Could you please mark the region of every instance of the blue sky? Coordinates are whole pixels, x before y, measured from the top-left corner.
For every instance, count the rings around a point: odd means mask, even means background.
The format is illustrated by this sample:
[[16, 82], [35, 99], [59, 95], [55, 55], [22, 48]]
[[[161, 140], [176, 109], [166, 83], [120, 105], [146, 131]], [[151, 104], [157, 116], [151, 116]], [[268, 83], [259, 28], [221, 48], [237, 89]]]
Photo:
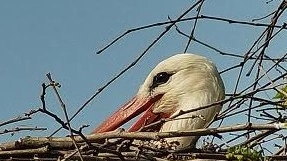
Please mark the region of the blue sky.
[[[24, 1], [11, 1], [5, 0], [0, 2], [0, 51], [1, 55], [0, 64], [1, 81], [0, 86], [0, 96], [1, 107], [0, 120], [4, 121], [42, 105], [39, 98], [41, 91], [41, 84], [47, 81], [45, 74], [50, 71], [54, 79], [62, 85], [60, 92], [67, 106], [69, 114], [73, 114], [94, 92], [127, 66], [164, 30], [164, 26], [156, 27], [135, 32], [130, 34], [104, 52], [100, 55], [96, 55], [95, 52], [111, 41], [117, 36], [129, 29], [157, 22], [167, 21], [168, 16], [174, 19], [186, 10], [193, 2], [185, 0], [179, 1], [135, 1], [131, 0], [121, 1], [94, 1], [90, 0], [84, 1], [57, 1], [53, 0], [47, 1], [30, 0]], [[85, 133], [89, 133], [97, 124], [136, 93], [137, 89], [151, 69], [160, 61], [176, 53], [183, 52], [187, 39], [179, 35], [173, 28], [158, 44], [154, 46], [140, 62], [111, 85], [90, 103], [72, 122], [73, 127], [77, 128], [84, 124], [92, 125], [85, 129]], [[229, 24], [225, 22], [207, 21], [199, 21], [195, 36], [199, 39], [212, 45], [224, 51], [243, 55], [264, 29], [259, 27]], [[278, 5], [278, 0], [267, 4], [263, 1], [252, 1], [246, 0], [240, 1], [220, 0], [218, 1], [206, 1], [202, 10], [202, 14], [246, 21], [250, 21], [255, 18], [259, 18], [273, 11]], [[193, 43], [187, 51], [208, 57], [214, 61], [220, 70], [224, 69], [240, 60], [221, 55], [199, 44]], [[9, 126], [1, 127], [2, 130], [20, 126], [30, 126], [47, 127], [48, 131], [31, 134], [42, 136], [48, 135], [59, 126], [50, 118], [39, 114], [34, 116], [32, 120], [26, 121]], [[271, 46], [268, 52], [280, 55], [286, 51], [286, 33], [277, 38], [278, 43]], [[61, 116], [64, 116], [52, 90], [48, 90], [47, 97], [47, 107]], [[227, 92], [231, 92], [235, 81], [234, 72], [223, 75], [226, 86]], [[30, 133], [22, 132], [14, 136], [2, 135], [0, 141], [16, 139]], [[178, 25], [184, 32], [189, 33], [193, 22], [189, 21]], [[69, 133], [62, 131], [57, 135], [62, 136]], [[194, 16], [194, 11], [188, 17]], [[267, 23], [269, 19], [261, 21]]]

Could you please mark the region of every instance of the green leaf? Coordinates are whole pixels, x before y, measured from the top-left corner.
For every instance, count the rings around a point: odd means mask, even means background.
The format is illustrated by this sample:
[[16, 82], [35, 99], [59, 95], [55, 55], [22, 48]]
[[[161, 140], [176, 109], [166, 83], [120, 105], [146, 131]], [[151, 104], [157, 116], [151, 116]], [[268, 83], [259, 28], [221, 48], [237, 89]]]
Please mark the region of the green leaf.
[[281, 98], [285, 95], [281, 94], [283, 93], [277, 92], [275, 96], [274, 95], [273, 99], [283, 99]]
[[263, 157], [261, 151], [257, 151], [248, 147], [242, 146], [239, 145], [239, 146], [230, 147], [227, 149], [226, 158], [230, 160], [231, 159], [235, 159], [239, 161], [263, 161]]
[[[273, 99], [285, 99], [286, 97], [283, 93], [279, 92], [277, 92], [275, 96], [274, 95]], [[287, 85], [281, 89], [282, 91], [287, 92]]]

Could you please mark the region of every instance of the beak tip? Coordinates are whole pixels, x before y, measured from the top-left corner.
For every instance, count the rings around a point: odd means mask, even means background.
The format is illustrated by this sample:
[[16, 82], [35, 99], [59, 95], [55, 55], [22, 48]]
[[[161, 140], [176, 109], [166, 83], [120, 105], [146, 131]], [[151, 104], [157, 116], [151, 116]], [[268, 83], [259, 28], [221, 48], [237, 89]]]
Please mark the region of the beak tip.
[[[147, 97], [147, 98], [139, 96], [136, 96], [130, 100], [130, 101], [125, 104], [118, 110], [112, 115], [109, 117], [101, 124], [94, 130], [93, 129], [92, 133], [99, 133], [111, 131], [115, 130], [133, 118], [146, 111], [146, 114], [145, 114], [128, 130], [131, 131], [136, 131], [141, 128], [144, 124], [145, 120], [147, 120], [148, 114], [152, 116], [152, 106], [156, 101], [160, 99], [162, 95], [158, 95], [160, 96], [151, 97]], [[146, 116], [146, 118], [142, 117]]]

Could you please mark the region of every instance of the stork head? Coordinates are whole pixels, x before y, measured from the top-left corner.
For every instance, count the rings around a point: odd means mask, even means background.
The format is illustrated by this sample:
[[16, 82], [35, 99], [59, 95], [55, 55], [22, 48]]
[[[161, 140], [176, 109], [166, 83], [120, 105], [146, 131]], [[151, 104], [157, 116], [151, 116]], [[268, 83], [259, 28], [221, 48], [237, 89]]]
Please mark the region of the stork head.
[[[167, 118], [175, 114], [181, 110], [186, 110], [210, 104], [223, 99], [224, 97], [224, 88], [223, 83], [214, 64], [206, 58], [201, 56], [186, 53], [184, 54], [177, 54], [161, 62], [153, 69], [139, 89], [137, 95], [130, 101], [124, 105], [92, 132], [95, 133], [113, 131], [131, 119], [142, 113], [144, 113], [129, 129], [129, 131], [136, 131], [140, 130], [145, 126], [163, 118]], [[216, 110], [209, 111], [205, 111], [204, 117], [209, 120], [213, 118], [214, 116], [221, 108], [217, 106]], [[164, 125], [158, 125], [146, 130], [157, 131], [162, 130]], [[174, 127], [173, 130], [177, 130]]]

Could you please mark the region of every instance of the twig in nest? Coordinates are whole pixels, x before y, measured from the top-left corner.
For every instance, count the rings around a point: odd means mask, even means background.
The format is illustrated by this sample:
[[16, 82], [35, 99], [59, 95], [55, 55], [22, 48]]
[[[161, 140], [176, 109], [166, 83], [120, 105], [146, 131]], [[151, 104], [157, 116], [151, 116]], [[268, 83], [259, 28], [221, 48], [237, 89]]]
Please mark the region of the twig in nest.
[[12, 133], [13, 136], [15, 132], [24, 131], [43, 131], [48, 129], [46, 128], [42, 128], [44, 127], [40, 128], [42, 127], [15, 127], [17, 128], [10, 129], [6, 129], [2, 131], [0, 131], [0, 136], [1, 134]]

